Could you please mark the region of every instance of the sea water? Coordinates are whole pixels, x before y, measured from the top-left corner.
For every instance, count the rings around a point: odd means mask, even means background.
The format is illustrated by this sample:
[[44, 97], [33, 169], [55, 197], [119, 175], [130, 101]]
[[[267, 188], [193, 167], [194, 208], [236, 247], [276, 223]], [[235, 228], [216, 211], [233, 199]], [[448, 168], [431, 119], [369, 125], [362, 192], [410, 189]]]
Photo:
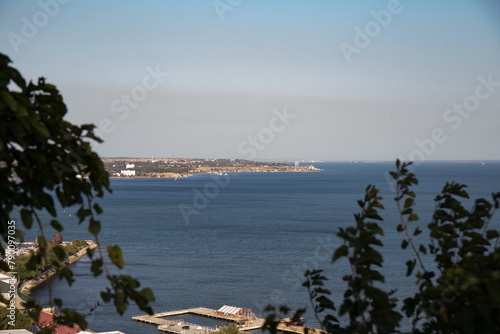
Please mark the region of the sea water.
[[[112, 179], [113, 193], [98, 201], [104, 209], [100, 239], [102, 245], [121, 245], [127, 267], [122, 271], [137, 278], [144, 287], [150, 287], [155, 293], [154, 311], [158, 312], [202, 306], [217, 309], [225, 304], [252, 309], [261, 318], [266, 305], [287, 305], [292, 308], [309, 307], [306, 290], [301, 286], [305, 269], [324, 268], [329, 279], [328, 286], [335, 301], [339, 304], [345, 287], [342, 277], [349, 269], [344, 261], [331, 265], [331, 254], [341, 243], [335, 234], [338, 228], [354, 224], [353, 213], [360, 211], [355, 200], [362, 198], [367, 184], [373, 184], [380, 189], [385, 209], [381, 213], [385, 220], [379, 224], [385, 229], [383, 253], [385, 257], [383, 271], [387, 279], [385, 287], [398, 289], [397, 296], [402, 298], [414, 292], [414, 279], [405, 277], [406, 267], [404, 263], [413, 256], [410, 250], [403, 251], [400, 247], [402, 235], [396, 232], [398, 217], [387, 172], [395, 169], [394, 163], [314, 163], [323, 172], [301, 173], [243, 173], [218, 176], [204, 174], [180, 179]], [[131, 316], [144, 314], [131, 304], [123, 316], [117, 315], [112, 305], [99, 305], [99, 290], [106, 287], [106, 280], [93, 278], [89, 270], [90, 260], [83, 258], [73, 266], [76, 282], [72, 287], [57, 279], [51, 281], [52, 295], [64, 299], [67, 305], [87, 314], [90, 329], [97, 331], [118, 330], [128, 333], [158, 333], [155, 326], [132, 321]], [[426, 163], [414, 168], [420, 184], [415, 187], [420, 224], [425, 227], [430, 220], [435, 196], [447, 182], [454, 181], [467, 184], [471, 197], [489, 197], [492, 192], [500, 191], [500, 163]], [[64, 240], [89, 239], [85, 223], [79, 226], [73, 211], [67, 209], [58, 216], [65, 226]], [[48, 286], [42, 285], [33, 292], [42, 302], [48, 298]], [[319, 326], [309, 311], [305, 316], [307, 326]], [[499, 215], [490, 226], [499, 228]]]

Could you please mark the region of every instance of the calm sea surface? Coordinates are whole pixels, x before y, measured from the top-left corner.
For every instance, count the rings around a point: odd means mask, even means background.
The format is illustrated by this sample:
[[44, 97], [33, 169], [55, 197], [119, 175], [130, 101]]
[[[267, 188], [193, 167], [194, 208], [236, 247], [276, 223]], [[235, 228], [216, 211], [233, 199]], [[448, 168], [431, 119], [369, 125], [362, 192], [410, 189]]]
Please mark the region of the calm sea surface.
[[[413, 280], [405, 278], [405, 262], [412, 254], [399, 248], [401, 237], [395, 230], [397, 219], [391, 189], [384, 175], [385, 171], [394, 170], [394, 163], [316, 163], [325, 171], [318, 173], [245, 173], [223, 176], [201, 175], [180, 179], [112, 179], [113, 193], [99, 201], [103, 208], [101, 242], [105, 245], [121, 245], [127, 266], [124, 272], [138, 278], [144, 286], [152, 288], [157, 298], [153, 308], [157, 312], [201, 306], [217, 309], [224, 304], [250, 308], [260, 317], [263, 308], [270, 303], [277, 305], [286, 304], [293, 308], [309, 306], [305, 291], [301, 286], [304, 270], [310, 268], [325, 268], [330, 281], [329, 288], [337, 298], [342, 295], [344, 287], [341, 277], [346, 270], [345, 262], [331, 265], [330, 260], [333, 250], [341, 244], [335, 235], [338, 227], [353, 224], [353, 213], [358, 211], [356, 200], [363, 196], [366, 185], [374, 184], [381, 190], [386, 208], [382, 213], [385, 231], [384, 244], [386, 284], [388, 288], [397, 288], [400, 297], [411, 293]], [[415, 189], [422, 226], [428, 223], [433, 205], [433, 198], [448, 180], [468, 184], [471, 198], [490, 197], [491, 192], [500, 191], [500, 164], [476, 164], [426, 163], [415, 168], [420, 183]], [[89, 261], [85, 258], [73, 266], [77, 282], [70, 288], [63, 282], [56, 279], [51, 282], [54, 295], [63, 298], [68, 305], [86, 313], [98, 302], [98, 290], [105, 287], [105, 280], [95, 280], [89, 272]], [[123, 317], [116, 315], [111, 305], [103, 305], [96, 308], [87, 318], [90, 329], [97, 331], [118, 330], [128, 333], [158, 333], [155, 326], [134, 322], [131, 317], [142, 313], [131, 306]], [[73, 210], [66, 210], [59, 218], [65, 223], [64, 240], [89, 239], [85, 226], [78, 226]], [[47, 289], [42, 285], [34, 294], [42, 301], [47, 295]], [[310, 313], [305, 318], [309, 326], [318, 326]], [[500, 227], [498, 215], [492, 226]]]

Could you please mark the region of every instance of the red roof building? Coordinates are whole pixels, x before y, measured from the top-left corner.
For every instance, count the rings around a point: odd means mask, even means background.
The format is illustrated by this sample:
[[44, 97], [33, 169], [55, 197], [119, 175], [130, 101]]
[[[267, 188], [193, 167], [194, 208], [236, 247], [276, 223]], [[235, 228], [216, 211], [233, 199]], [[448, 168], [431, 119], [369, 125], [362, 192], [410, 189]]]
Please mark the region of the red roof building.
[[52, 333], [55, 334], [77, 334], [77, 333], [82, 331], [82, 330], [79, 326], [75, 325], [74, 327], [71, 327], [54, 323], [54, 319], [53, 314], [41, 311], [40, 315], [39, 320], [36, 324], [36, 326], [40, 328], [47, 327], [47, 326], [51, 328], [52, 328]]

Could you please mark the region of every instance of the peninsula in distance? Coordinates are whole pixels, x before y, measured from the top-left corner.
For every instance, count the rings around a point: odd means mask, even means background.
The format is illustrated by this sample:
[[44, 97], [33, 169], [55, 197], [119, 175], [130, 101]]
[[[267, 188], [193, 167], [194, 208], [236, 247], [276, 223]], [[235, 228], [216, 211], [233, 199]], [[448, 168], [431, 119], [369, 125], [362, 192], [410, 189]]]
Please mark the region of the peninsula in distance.
[[119, 158], [101, 158], [104, 164], [111, 177], [121, 177], [128, 178], [141, 177], [146, 178], [150, 177], [157, 178], [172, 178], [187, 177], [195, 174], [208, 173], [219, 174], [249, 172], [317, 172], [322, 170], [311, 165], [301, 166], [297, 162], [293, 163], [270, 163], [240, 159], [202, 159], [180, 158], [137, 158], [121, 157]]

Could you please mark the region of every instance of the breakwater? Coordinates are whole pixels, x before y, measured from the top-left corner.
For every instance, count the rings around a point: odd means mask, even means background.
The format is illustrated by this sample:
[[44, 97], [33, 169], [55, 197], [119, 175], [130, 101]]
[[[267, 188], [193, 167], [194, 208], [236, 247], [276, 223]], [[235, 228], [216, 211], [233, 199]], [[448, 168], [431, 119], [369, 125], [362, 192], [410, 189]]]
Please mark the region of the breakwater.
[[[20, 291], [22, 295], [29, 295], [32, 289], [36, 287], [46, 281], [52, 277], [56, 274], [56, 268], [50, 268], [38, 276], [32, 279], [26, 281], [22, 283], [18, 290]], [[70, 265], [74, 263], [86, 255], [88, 250], [97, 248], [99, 246], [92, 240], [85, 240], [88, 246], [84, 247], [76, 253], [68, 257], [64, 263], [66, 265]]]

